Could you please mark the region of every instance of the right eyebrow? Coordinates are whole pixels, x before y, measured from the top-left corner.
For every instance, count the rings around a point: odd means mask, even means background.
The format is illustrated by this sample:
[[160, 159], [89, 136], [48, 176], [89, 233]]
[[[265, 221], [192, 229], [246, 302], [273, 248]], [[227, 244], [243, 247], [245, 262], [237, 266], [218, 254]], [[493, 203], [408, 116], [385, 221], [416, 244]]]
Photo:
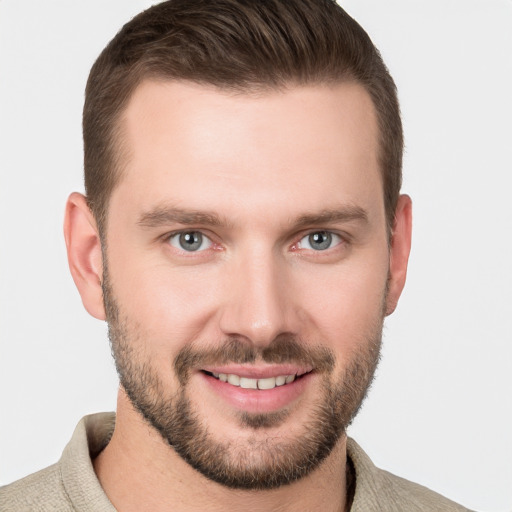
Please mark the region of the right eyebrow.
[[138, 221], [139, 225], [146, 228], [154, 228], [172, 224], [195, 225], [218, 226], [227, 224], [214, 212], [191, 210], [165, 206], [159, 206], [142, 214]]

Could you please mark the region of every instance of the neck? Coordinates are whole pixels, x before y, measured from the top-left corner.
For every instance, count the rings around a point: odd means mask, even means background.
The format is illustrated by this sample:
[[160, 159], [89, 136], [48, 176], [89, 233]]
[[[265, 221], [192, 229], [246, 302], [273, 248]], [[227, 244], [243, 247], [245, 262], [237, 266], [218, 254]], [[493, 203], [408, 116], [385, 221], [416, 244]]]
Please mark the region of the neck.
[[340, 439], [334, 449], [324, 462], [310, 474], [296, 482], [271, 490], [261, 490], [251, 491], [230, 489], [208, 479], [188, 465], [133, 408], [122, 390], [119, 395], [115, 430], [108, 445], [93, 462], [98, 479], [110, 500], [119, 512], [129, 512], [143, 510], [180, 512], [229, 510], [250, 510], [255, 512], [273, 510], [281, 512], [301, 510], [344, 511], [346, 502], [346, 437]]

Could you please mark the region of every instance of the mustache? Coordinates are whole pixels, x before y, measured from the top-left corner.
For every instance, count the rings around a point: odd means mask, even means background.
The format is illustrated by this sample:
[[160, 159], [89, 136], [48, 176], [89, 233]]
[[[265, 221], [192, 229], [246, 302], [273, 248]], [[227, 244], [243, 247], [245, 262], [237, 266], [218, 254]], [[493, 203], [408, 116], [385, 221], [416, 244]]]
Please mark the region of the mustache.
[[308, 346], [301, 342], [295, 335], [281, 334], [274, 339], [269, 345], [262, 347], [255, 346], [247, 339], [235, 336], [228, 337], [218, 346], [210, 348], [200, 348], [190, 345], [182, 348], [174, 360], [174, 366], [176, 374], [181, 384], [185, 384], [192, 370], [196, 370], [209, 365], [240, 364], [248, 364], [260, 361], [271, 364], [280, 364], [289, 363], [313, 367], [316, 372], [330, 372], [334, 368], [335, 358], [331, 350], [322, 346]]

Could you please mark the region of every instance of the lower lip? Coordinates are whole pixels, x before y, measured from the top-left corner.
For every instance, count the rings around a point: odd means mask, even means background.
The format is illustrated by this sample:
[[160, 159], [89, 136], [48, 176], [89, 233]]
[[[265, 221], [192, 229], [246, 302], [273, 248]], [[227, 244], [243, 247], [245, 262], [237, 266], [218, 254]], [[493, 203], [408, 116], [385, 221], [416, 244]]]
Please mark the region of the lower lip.
[[208, 386], [218, 395], [229, 404], [233, 407], [241, 411], [252, 413], [265, 413], [277, 411], [291, 404], [301, 396], [304, 392], [306, 387], [310, 382], [314, 375], [313, 373], [309, 373], [297, 378], [294, 382], [273, 388], [269, 390], [264, 390], [246, 389], [229, 384], [207, 374], [201, 372], [200, 375]]

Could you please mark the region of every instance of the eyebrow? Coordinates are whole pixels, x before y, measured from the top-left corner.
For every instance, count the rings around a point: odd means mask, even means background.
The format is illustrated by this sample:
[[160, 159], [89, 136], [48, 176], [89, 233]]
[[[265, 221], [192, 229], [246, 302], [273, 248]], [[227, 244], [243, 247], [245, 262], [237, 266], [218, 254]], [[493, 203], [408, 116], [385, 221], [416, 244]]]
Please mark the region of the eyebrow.
[[[139, 225], [145, 228], [155, 228], [171, 224], [178, 223], [184, 225], [203, 225], [215, 227], [231, 224], [214, 212], [183, 209], [175, 207], [163, 206], [159, 206], [141, 215], [138, 221]], [[309, 226], [317, 226], [325, 224], [354, 221], [368, 222], [368, 213], [362, 207], [350, 205], [332, 209], [327, 209], [314, 213], [307, 213], [299, 217], [291, 223], [295, 229], [299, 229]]]
[[213, 212], [190, 210], [182, 209], [174, 207], [160, 206], [150, 211], [143, 213], [138, 220], [139, 225], [146, 228], [154, 228], [175, 223], [186, 225], [198, 225], [218, 226], [227, 224], [217, 214]]
[[359, 206], [346, 205], [338, 208], [323, 210], [317, 213], [305, 214], [299, 217], [294, 223], [295, 228], [301, 228], [309, 226], [316, 226], [326, 224], [355, 221], [359, 221], [364, 223], [368, 223], [368, 212]]

